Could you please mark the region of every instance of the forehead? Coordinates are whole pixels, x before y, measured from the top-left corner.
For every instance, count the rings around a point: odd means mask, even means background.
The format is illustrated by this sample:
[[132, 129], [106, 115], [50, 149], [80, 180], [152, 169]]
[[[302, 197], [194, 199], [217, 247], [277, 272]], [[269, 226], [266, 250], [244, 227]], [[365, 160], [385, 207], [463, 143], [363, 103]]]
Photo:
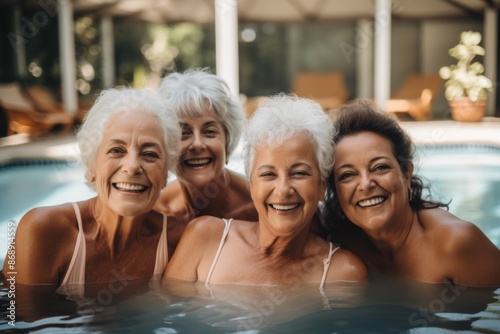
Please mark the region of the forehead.
[[118, 136], [131, 136], [155, 138], [163, 143], [163, 130], [156, 116], [146, 111], [120, 111], [110, 117], [104, 125], [103, 136], [106, 138]]
[[178, 107], [177, 110], [178, 117], [181, 119], [185, 117], [188, 118], [192, 118], [201, 117], [207, 115], [211, 115], [217, 118], [217, 113], [211, 108], [209, 103], [205, 101], [199, 104], [197, 103], [188, 103]]
[[271, 162], [272, 164], [287, 163], [292, 163], [300, 160], [315, 161], [316, 160], [315, 149], [308, 136], [303, 133], [299, 133], [292, 136], [291, 138], [284, 140], [284, 142], [274, 146], [272, 143], [262, 144], [255, 147], [255, 154], [254, 163], [255, 165], [264, 164]]
[[194, 127], [195, 126], [202, 126], [206, 124], [216, 124], [222, 126], [222, 125], [215, 113], [211, 112], [207, 112], [207, 113], [197, 116], [183, 116], [179, 118], [181, 125], [186, 126]]
[[387, 156], [394, 156], [391, 142], [384, 137], [376, 133], [367, 131], [363, 131], [343, 138], [336, 144], [335, 154], [336, 160], [346, 157], [362, 158], [373, 153], [381, 154], [382, 153]]

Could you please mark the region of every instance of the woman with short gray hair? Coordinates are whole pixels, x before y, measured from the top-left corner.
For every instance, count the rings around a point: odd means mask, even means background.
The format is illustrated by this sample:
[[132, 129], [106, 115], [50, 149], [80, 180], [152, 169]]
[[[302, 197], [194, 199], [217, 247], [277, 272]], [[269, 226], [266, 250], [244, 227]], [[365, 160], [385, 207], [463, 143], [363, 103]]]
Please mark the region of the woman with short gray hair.
[[225, 166], [240, 140], [245, 118], [241, 103], [233, 96], [224, 80], [205, 69], [191, 69], [181, 73], [172, 73], [163, 78], [159, 90], [160, 94], [177, 114], [182, 128], [181, 151], [178, 165], [176, 171], [177, 179], [172, 182], [163, 190], [155, 208], [160, 211], [184, 221], [186, 224], [195, 217], [209, 215], [224, 218], [232, 218], [248, 220], [257, 220], [257, 215], [248, 190], [248, 180], [243, 176], [231, 170]]

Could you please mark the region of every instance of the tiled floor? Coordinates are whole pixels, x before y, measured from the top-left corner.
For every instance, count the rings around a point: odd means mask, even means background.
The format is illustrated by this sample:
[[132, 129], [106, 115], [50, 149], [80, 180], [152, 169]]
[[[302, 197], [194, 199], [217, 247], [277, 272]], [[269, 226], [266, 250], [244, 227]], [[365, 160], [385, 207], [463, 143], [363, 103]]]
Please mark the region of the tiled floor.
[[[453, 144], [485, 144], [500, 147], [500, 118], [487, 117], [482, 122], [474, 123], [465, 123], [450, 121], [401, 122], [402, 126], [408, 131], [417, 145], [426, 145], [431, 146]], [[0, 166], [14, 160], [37, 159], [55, 159], [59, 160], [68, 159], [78, 159], [78, 150], [74, 134], [63, 135], [47, 137], [36, 140], [31, 140], [27, 137], [22, 135], [18, 135], [0, 139]]]

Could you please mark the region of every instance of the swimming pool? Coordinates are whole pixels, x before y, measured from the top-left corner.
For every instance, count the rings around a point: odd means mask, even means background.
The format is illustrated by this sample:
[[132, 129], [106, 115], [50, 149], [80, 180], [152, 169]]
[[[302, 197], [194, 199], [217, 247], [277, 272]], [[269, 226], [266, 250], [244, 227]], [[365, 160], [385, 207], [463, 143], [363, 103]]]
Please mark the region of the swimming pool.
[[[7, 330], [30, 331], [44, 333], [239, 333], [426, 333], [431, 329], [438, 333], [465, 331], [470, 334], [500, 331], [500, 289], [458, 287], [454, 286], [388, 280], [375, 286], [366, 287], [346, 284], [330, 285], [322, 294], [316, 286], [261, 287], [249, 286], [214, 286], [209, 290], [198, 284], [159, 290], [145, 282], [117, 282], [89, 287], [85, 304], [69, 300], [39, 288], [26, 292], [17, 287], [16, 328], [8, 324], [9, 307], [8, 287], [0, 286], [0, 331]], [[493, 146], [463, 146], [421, 147], [418, 152], [417, 171], [432, 183], [433, 194], [443, 201], [451, 200], [450, 211], [462, 218], [477, 224], [500, 249], [500, 203], [496, 199], [500, 197], [500, 148]], [[83, 183], [83, 166], [77, 161], [56, 162], [16, 166], [0, 169], [0, 184], [4, 190], [0, 197], [0, 245], [1, 263], [6, 249], [7, 225], [9, 221], [18, 221], [28, 208], [81, 200], [95, 196]], [[243, 172], [238, 150], [229, 163], [230, 168]], [[191, 291], [187, 296], [179, 291]]]

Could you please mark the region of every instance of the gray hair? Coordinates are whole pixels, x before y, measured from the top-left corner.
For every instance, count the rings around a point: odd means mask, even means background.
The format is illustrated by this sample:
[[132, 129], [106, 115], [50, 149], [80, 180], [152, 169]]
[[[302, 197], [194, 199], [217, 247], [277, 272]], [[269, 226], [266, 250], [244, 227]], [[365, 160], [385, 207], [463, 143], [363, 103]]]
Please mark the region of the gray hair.
[[316, 153], [316, 158], [322, 180], [326, 180], [332, 170], [334, 161], [333, 148], [333, 143], [334, 127], [328, 116], [317, 102], [307, 99], [298, 97], [292, 94], [288, 95], [283, 93], [265, 99], [259, 106], [253, 115], [247, 127], [245, 134], [245, 145], [243, 153], [246, 174], [250, 178], [255, 152], [255, 147], [263, 145], [278, 146], [298, 133], [304, 133], [308, 135]]
[[91, 180], [91, 171], [92, 167], [95, 163], [97, 152], [102, 140], [104, 128], [108, 120], [114, 115], [120, 112], [146, 112], [156, 117], [163, 131], [164, 136], [163, 141], [166, 152], [166, 161], [168, 170], [174, 171], [177, 165], [180, 148], [181, 129], [175, 113], [171, 111], [155, 90], [147, 88], [140, 89], [124, 88], [112, 88], [102, 91], [92, 107], [84, 117], [82, 124], [78, 130], [76, 135], [81, 157], [86, 169], [85, 174], [86, 183], [90, 188], [95, 190], [95, 182]]
[[173, 72], [164, 77], [158, 89], [161, 96], [166, 99], [168, 105], [173, 108], [179, 117], [193, 117], [200, 116], [206, 113], [206, 106], [215, 113], [216, 118], [220, 121], [226, 132], [226, 156], [229, 158], [239, 142], [243, 130], [245, 119], [245, 114], [241, 102], [233, 96], [224, 80], [214, 74], [211, 73], [206, 69], [191, 69], [187, 70], [183, 73]]

